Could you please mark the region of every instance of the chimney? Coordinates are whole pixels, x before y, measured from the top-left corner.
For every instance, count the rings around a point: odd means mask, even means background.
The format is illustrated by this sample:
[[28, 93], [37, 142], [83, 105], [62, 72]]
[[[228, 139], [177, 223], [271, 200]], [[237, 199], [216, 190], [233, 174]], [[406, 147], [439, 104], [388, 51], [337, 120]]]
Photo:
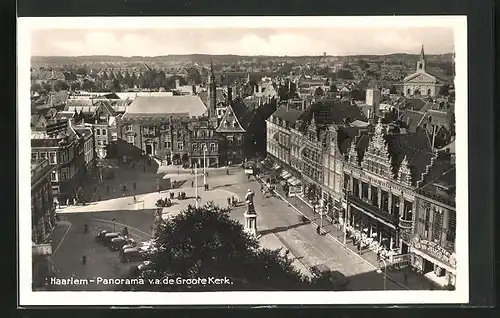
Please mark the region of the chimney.
[[230, 86], [228, 86], [227, 90], [227, 94], [228, 104], [231, 104], [232, 102], [232, 87]]

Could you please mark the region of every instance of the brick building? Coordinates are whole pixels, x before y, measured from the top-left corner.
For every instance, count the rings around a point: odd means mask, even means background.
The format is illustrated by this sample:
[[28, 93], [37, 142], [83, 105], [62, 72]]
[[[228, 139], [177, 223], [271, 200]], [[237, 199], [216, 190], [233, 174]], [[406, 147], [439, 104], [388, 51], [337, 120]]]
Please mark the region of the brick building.
[[52, 184], [51, 179], [52, 172], [55, 168], [55, 166], [50, 164], [48, 159], [37, 159], [31, 161], [31, 204], [32, 226], [32, 241], [36, 244], [43, 243], [50, 233], [55, 225], [55, 206], [53, 200]]

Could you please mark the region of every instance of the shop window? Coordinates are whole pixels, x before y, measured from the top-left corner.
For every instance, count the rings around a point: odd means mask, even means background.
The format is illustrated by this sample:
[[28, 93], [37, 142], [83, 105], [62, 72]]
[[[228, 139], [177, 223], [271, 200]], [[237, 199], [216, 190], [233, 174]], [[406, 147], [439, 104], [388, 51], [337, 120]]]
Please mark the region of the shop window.
[[448, 222], [447, 226], [448, 226], [446, 234], [446, 238], [448, 242], [455, 242], [456, 230], [456, 217], [455, 213], [452, 213], [448, 212]]
[[369, 199], [368, 196], [368, 192], [369, 186], [366, 182], [362, 182], [362, 198], [367, 200]]
[[353, 195], [357, 197], [361, 196], [360, 195], [359, 190], [359, 180], [355, 178], [353, 178]]
[[373, 186], [372, 185], [371, 193], [372, 199], [371, 201], [373, 206], [377, 206], [378, 208], [378, 202], [379, 192], [378, 194], [379, 189], [377, 187]]
[[386, 191], [381, 191], [381, 209], [387, 212], [389, 212], [389, 208], [388, 199], [389, 199], [388, 192]]

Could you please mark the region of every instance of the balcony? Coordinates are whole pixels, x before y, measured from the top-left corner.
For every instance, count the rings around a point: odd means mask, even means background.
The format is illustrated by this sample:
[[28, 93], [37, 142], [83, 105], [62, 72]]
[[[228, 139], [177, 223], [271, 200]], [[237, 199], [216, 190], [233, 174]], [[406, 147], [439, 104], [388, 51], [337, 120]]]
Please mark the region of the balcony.
[[403, 230], [411, 230], [413, 226], [413, 221], [411, 220], [406, 220], [401, 217], [399, 219], [399, 228], [401, 228]]
[[371, 213], [380, 218], [392, 224], [396, 225], [398, 221], [398, 217], [387, 212], [383, 210], [360, 198], [353, 195], [353, 194], [349, 193], [347, 196], [347, 200], [367, 212]]

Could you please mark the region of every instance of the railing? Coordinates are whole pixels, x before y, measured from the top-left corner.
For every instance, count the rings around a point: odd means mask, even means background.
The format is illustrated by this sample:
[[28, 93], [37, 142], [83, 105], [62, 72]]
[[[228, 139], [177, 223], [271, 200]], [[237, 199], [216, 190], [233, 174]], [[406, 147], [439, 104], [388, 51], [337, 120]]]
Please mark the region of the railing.
[[406, 220], [401, 217], [399, 219], [399, 227], [403, 230], [411, 229], [413, 226], [413, 221], [411, 220]]

